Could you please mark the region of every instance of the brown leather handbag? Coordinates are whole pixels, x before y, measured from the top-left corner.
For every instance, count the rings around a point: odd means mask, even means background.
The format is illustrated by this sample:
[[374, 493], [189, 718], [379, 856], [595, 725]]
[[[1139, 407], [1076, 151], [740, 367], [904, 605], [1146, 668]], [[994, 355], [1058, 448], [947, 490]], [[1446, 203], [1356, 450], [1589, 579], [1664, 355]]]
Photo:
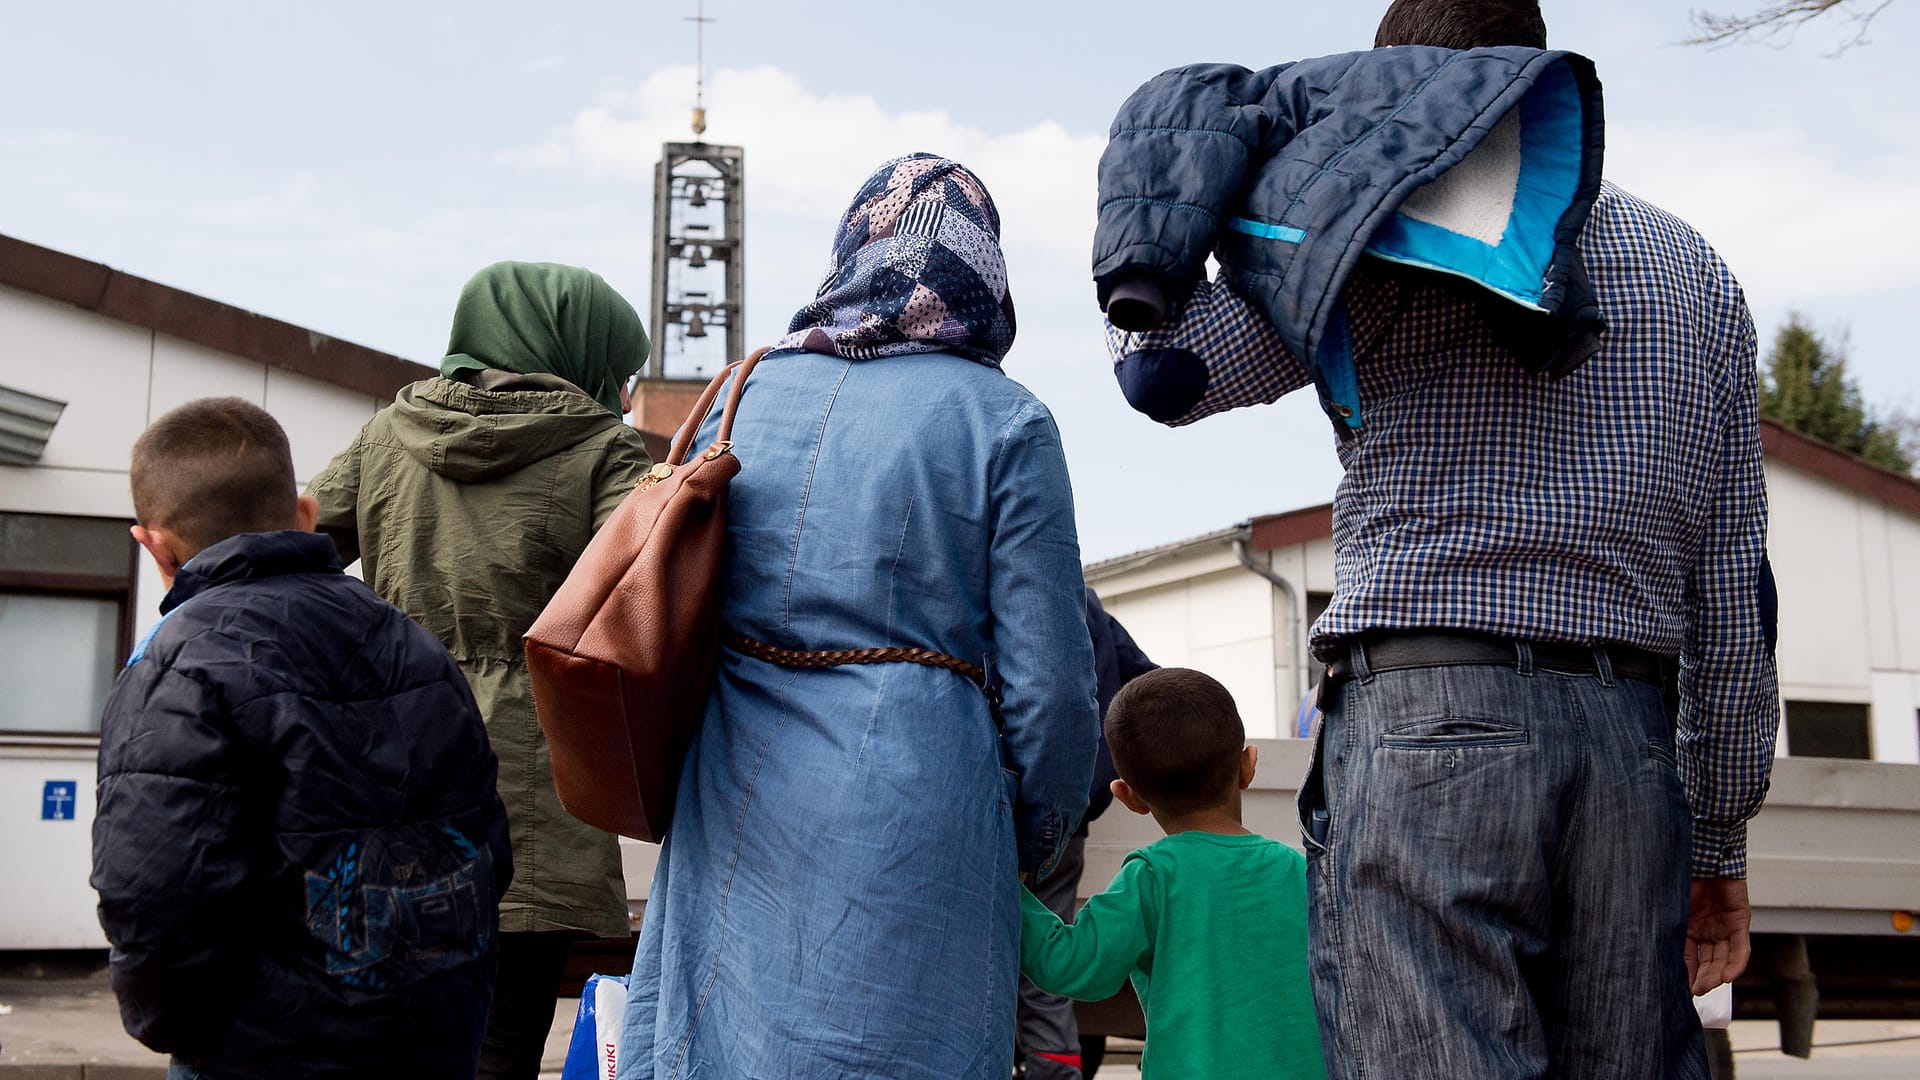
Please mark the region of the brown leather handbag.
[[[728, 484], [741, 468], [729, 436], [748, 376], [765, 349], [731, 365], [714, 378], [677, 434], [665, 463], [657, 463], [593, 538], [568, 577], [525, 636], [524, 643], [538, 718], [548, 743], [554, 780], [561, 803], [574, 816], [599, 828], [648, 842], [660, 842], [669, 826], [681, 766], [711, 694], [719, 644], [720, 575], [726, 528], [725, 499]], [[729, 375], [734, 376], [715, 443], [689, 459], [691, 445]]]

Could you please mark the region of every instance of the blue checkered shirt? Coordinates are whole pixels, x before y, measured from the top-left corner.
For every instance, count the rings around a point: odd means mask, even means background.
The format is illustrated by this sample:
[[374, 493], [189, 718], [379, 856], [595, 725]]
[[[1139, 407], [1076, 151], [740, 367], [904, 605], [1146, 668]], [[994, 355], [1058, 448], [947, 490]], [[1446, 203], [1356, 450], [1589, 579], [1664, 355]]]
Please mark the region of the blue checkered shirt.
[[[1761, 805], [1770, 772], [1779, 710], [1773, 661], [1763, 641], [1757, 583], [1764, 552], [1766, 519], [1752, 321], [1739, 285], [1713, 250], [1685, 222], [1606, 184], [1583, 234], [1582, 251], [1610, 326], [1598, 355], [1559, 382], [1526, 372], [1487, 330], [1473, 286], [1365, 260], [1346, 290], [1365, 432], [1335, 445], [1345, 470], [1334, 505], [1336, 594], [1311, 633], [1316, 653], [1363, 631], [1402, 628], [1460, 629], [1535, 640], [1621, 643], [1681, 659], [1677, 757], [1693, 810], [1693, 871], [1697, 877], [1745, 875], [1746, 823]], [[1168, 424], [1182, 425], [1223, 410], [1273, 401], [1311, 380], [1268, 322], [1223, 283], [1201, 283], [1170, 326], [1143, 335], [1108, 329], [1115, 361], [1140, 348], [1187, 348], [1207, 362], [1205, 396]]]

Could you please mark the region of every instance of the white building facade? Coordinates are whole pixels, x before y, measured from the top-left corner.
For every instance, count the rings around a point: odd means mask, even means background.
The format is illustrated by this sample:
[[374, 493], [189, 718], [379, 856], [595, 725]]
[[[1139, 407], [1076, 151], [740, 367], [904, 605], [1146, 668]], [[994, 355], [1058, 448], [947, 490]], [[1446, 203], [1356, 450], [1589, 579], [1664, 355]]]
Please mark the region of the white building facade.
[[6, 237], [0, 237], [0, 687], [0, 913], [0, 949], [104, 948], [88, 878], [99, 718], [109, 687], [132, 646], [158, 619], [163, 590], [157, 573], [131, 540], [132, 509], [128, 473], [131, 446], [151, 419], [200, 396], [237, 396], [267, 408], [288, 432], [298, 480], [303, 486], [403, 384], [432, 373], [419, 365]]
[[[1780, 598], [1777, 668], [1784, 709], [1780, 754], [1920, 763], [1920, 481], [1882, 469], [1766, 420], [1762, 422], [1770, 512], [1769, 551]], [[1299, 703], [1319, 673], [1306, 648], [1306, 633], [1334, 589], [1330, 505], [1254, 519], [1237, 527], [1087, 566], [1087, 581], [1148, 655], [1158, 663], [1194, 667], [1216, 676], [1234, 694], [1253, 739], [1294, 736]]]

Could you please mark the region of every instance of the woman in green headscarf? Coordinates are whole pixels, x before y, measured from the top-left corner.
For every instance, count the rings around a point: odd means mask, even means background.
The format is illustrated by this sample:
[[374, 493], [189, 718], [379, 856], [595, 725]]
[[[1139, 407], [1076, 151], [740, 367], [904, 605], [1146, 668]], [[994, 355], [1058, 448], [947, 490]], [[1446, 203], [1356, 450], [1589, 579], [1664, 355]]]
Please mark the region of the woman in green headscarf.
[[469, 679], [500, 762], [499, 790], [508, 810], [515, 866], [512, 886], [500, 902], [501, 968], [479, 1070], [482, 1077], [536, 1077], [570, 939], [627, 936], [629, 929], [617, 839], [567, 815], [554, 792], [546, 746], [537, 723], [520, 641], [597, 530], [651, 465], [639, 433], [623, 423], [628, 382], [648, 357], [649, 340], [633, 307], [598, 276], [582, 268], [503, 261], [474, 274], [459, 296], [441, 376], [406, 386], [308, 488], [320, 505], [320, 529], [334, 538], [345, 560], [361, 559], [366, 582], [441, 638]]

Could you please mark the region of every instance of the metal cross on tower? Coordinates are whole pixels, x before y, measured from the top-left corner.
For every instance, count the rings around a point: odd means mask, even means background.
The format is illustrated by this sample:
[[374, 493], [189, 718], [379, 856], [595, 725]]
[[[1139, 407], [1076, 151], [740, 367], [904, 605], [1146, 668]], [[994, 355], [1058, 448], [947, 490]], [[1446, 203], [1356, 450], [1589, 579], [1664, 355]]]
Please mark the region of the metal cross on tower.
[[[703, 1], [689, 20], [696, 25], [696, 94], [692, 117], [693, 143], [665, 143], [655, 173], [652, 305], [655, 349], [646, 374], [652, 378], [690, 378], [710, 374], [744, 354], [743, 290], [744, 272], [743, 148], [700, 142], [707, 128], [704, 101], [704, 25], [718, 20], [705, 16]], [[726, 331], [716, 339], [715, 330]]]
[[704, 25], [718, 20], [704, 16], [704, 0], [698, 0], [695, 16], [684, 17], [696, 25], [696, 94], [693, 112], [692, 129], [697, 139], [703, 135], [706, 129], [705, 113], [703, 97], [704, 84]]

